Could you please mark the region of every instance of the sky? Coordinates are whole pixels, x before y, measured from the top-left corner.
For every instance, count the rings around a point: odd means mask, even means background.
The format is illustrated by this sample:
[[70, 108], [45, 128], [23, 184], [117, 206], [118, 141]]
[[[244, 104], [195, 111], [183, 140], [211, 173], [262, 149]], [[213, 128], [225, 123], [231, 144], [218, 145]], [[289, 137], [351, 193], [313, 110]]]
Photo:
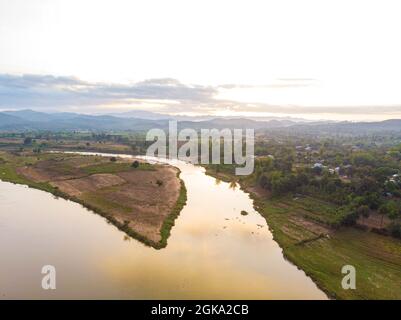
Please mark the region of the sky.
[[315, 119], [362, 120], [378, 120], [401, 117], [401, 37], [400, 1], [378, 0], [316, 1], [296, 0], [264, 1], [208, 0], [197, 1], [187, 0], [93, 0], [0, 0], [0, 110], [32, 109], [44, 111], [72, 111], [86, 113], [113, 113], [139, 109], [163, 113], [197, 115], [203, 114], [214, 115], [288, 116]]

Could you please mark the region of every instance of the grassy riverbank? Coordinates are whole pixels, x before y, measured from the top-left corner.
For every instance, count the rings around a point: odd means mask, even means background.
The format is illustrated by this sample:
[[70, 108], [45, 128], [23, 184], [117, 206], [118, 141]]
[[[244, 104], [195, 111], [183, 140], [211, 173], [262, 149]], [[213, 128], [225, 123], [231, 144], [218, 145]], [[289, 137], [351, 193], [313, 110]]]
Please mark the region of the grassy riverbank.
[[181, 171], [170, 166], [162, 165], [153, 165], [143, 162], [133, 164], [122, 159], [93, 156], [82, 156], [71, 154], [65, 154], [45, 153], [35, 154], [27, 152], [21, 153], [0, 152], [0, 180], [25, 185], [51, 193], [56, 196], [76, 202], [106, 218], [111, 223], [124, 232], [147, 245], [160, 249], [165, 247], [175, 220], [186, 203], [186, 189], [184, 183], [179, 177]]
[[[341, 299], [401, 299], [401, 241], [391, 237], [361, 230], [351, 227], [343, 227], [336, 229], [329, 227], [331, 214], [335, 208], [332, 204], [309, 197], [294, 197], [290, 196], [274, 198], [255, 187], [246, 178], [239, 181], [243, 189], [251, 194], [256, 209], [266, 220], [275, 239], [281, 247], [286, 258], [303, 270], [314, 280], [316, 284], [332, 298]], [[343, 275], [340, 268], [345, 265], [353, 265], [356, 269], [356, 290], [342, 290], [341, 282]], [[206, 173], [221, 180], [232, 181], [238, 178], [225, 172], [216, 172], [209, 168]]]

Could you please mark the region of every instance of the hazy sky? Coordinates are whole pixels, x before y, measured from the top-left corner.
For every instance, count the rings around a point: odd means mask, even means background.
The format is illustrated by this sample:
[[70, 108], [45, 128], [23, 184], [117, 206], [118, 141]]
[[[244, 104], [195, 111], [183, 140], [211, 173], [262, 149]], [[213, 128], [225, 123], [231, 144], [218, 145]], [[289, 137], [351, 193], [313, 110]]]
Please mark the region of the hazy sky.
[[89, 112], [113, 112], [134, 109], [178, 113], [229, 115], [233, 113], [259, 115], [288, 115], [312, 118], [359, 119], [381, 119], [401, 116], [401, 18], [401, 2], [384, 0], [288, 1], [183, 0], [109, 1], [93, 0], [0, 0], [0, 109], [16, 109], [27, 108]]

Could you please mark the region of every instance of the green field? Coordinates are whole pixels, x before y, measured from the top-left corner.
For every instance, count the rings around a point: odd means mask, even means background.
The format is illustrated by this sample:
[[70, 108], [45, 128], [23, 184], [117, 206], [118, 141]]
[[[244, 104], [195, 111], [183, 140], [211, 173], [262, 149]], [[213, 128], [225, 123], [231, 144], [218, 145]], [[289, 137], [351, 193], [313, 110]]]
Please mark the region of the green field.
[[[337, 230], [332, 230], [328, 237], [323, 237], [313, 232], [306, 226], [302, 226], [294, 217], [301, 217], [309, 221], [308, 217], [319, 217], [321, 221], [325, 220], [332, 209], [329, 205], [324, 206], [321, 201], [308, 198], [296, 201], [290, 198], [265, 200], [255, 199], [256, 208], [266, 219], [276, 241], [280, 244], [287, 258], [307, 273], [318, 285], [322, 289], [332, 297], [340, 299], [401, 299], [401, 241], [394, 238], [360, 230], [349, 227], [343, 227]], [[356, 269], [356, 290], [344, 290], [341, 285], [342, 276], [341, 270], [343, 265], [353, 265]]]

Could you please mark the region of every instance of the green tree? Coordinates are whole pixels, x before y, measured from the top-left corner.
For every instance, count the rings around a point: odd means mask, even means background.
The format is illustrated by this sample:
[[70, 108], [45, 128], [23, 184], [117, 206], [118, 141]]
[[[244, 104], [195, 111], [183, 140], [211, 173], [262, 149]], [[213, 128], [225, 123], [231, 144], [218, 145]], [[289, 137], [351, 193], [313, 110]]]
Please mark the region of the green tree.
[[382, 215], [381, 220], [381, 228], [382, 226], [384, 217], [386, 214], [389, 218], [394, 219], [399, 215], [399, 208], [398, 204], [394, 201], [389, 201], [380, 206], [378, 213]]
[[358, 207], [356, 211], [358, 216], [368, 217], [370, 213], [370, 210], [368, 206], [366, 205], [362, 205]]
[[31, 137], [26, 137], [24, 140], [23, 144], [26, 145], [31, 145], [33, 141]]

